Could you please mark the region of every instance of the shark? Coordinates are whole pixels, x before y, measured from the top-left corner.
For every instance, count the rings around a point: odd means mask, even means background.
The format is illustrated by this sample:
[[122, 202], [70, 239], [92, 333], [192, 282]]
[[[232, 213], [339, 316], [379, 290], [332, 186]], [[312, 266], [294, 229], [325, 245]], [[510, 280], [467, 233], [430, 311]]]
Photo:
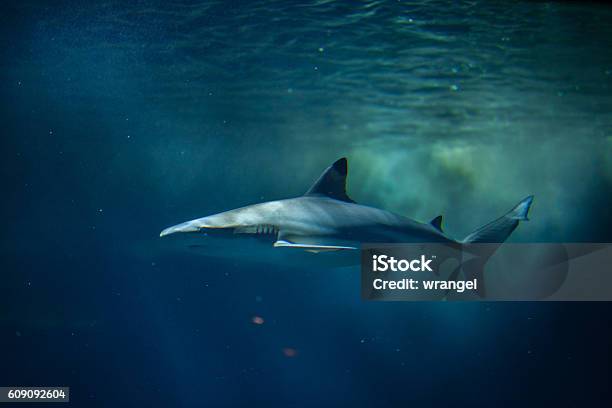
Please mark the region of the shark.
[[419, 222], [404, 216], [381, 209], [357, 203], [347, 195], [346, 186], [348, 171], [348, 160], [344, 157], [337, 160], [325, 170], [303, 196], [259, 203], [191, 220], [163, 229], [159, 237], [177, 234], [192, 234], [207, 240], [217, 238], [234, 241], [246, 238], [265, 244], [268, 248], [281, 249], [298, 252], [303, 251], [316, 254], [358, 251], [363, 243], [440, 243], [459, 248], [465, 247], [475, 243], [503, 243], [522, 221], [528, 220], [528, 213], [533, 201], [533, 196], [526, 197], [505, 214], [475, 230], [464, 238], [457, 240], [445, 234], [442, 225], [442, 216], [437, 216], [429, 222]]

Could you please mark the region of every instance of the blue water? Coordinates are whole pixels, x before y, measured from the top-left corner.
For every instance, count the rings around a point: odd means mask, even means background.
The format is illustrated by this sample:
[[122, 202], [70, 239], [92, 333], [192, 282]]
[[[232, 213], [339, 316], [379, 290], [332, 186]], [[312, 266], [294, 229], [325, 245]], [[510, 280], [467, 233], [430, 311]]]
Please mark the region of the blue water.
[[2, 188], [0, 242], [0, 385], [70, 385], [72, 406], [506, 406], [543, 405], [606, 406], [610, 381], [611, 308], [605, 304], [485, 303], [374, 303], [359, 300], [359, 271], [256, 264], [244, 258], [215, 259], [165, 246], [157, 234], [168, 225], [243, 205], [302, 194], [326, 166], [343, 155], [349, 158], [349, 194], [356, 200], [425, 221], [443, 213], [448, 234], [458, 238], [504, 212], [527, 194], [536, 194], [530, 222], [522, 224], [512, 237], [513, 241], [608, 242], [612, 239], [612, 8], [603, 4], [575, 2], [442, 1], [192, 2], [4, 2], [0, 7], [0, 96]]

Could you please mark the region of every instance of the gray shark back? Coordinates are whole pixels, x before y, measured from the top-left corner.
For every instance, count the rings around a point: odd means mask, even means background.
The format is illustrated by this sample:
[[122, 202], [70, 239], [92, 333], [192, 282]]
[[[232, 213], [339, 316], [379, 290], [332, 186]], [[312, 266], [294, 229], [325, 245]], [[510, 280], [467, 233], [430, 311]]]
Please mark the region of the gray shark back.
[[345, 201], [341, 201], [326, 197], [303, 196], [298, 198], [280, 201], [279, 219], [280, 231], [283, 239], [303, 241], [304, 237], [312, 237], [332, 239], [345, 242], [361, 243], [366, 242], [441, 242], [452, 241], [439, 230], [429, 224], [420, 223], [403, 216], [384, 210]]

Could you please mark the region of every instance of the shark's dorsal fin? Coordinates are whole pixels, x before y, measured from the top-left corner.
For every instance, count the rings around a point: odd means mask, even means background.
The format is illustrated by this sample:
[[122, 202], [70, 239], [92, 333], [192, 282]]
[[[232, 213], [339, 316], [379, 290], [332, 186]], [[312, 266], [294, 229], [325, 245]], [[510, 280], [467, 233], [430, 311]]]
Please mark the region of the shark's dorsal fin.
[[430, 224], [439, 231], [442, 232], [442, 222], [443, 218], [441, 214], [430, 221]]
[[346, 195], [346, 180], [348, 169], [346, 158], [340, 158], [324, 171], [322, 174], [312, 186], [305, 194], [305, 196], [326, 196], [338, 200], [354, 203], [355, 202]]

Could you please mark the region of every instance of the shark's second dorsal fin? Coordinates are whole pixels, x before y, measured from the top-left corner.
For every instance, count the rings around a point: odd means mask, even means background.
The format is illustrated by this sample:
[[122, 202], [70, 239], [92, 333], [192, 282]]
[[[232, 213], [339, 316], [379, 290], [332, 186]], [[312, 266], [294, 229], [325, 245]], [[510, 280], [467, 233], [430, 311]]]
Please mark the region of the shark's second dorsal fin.
[[442, 222], [443, 218], [441, 214], [430, 221], [430, 224], [439, 231], [442, 232]]
[[322, 174], [312, 186], [305, 194], [305, 196], [326, 196], [334, 199], [352, 203], [355, 202], [346, 195], [346, 180], [348, 169], [346, 158], [340, 158], [324, 171]]

